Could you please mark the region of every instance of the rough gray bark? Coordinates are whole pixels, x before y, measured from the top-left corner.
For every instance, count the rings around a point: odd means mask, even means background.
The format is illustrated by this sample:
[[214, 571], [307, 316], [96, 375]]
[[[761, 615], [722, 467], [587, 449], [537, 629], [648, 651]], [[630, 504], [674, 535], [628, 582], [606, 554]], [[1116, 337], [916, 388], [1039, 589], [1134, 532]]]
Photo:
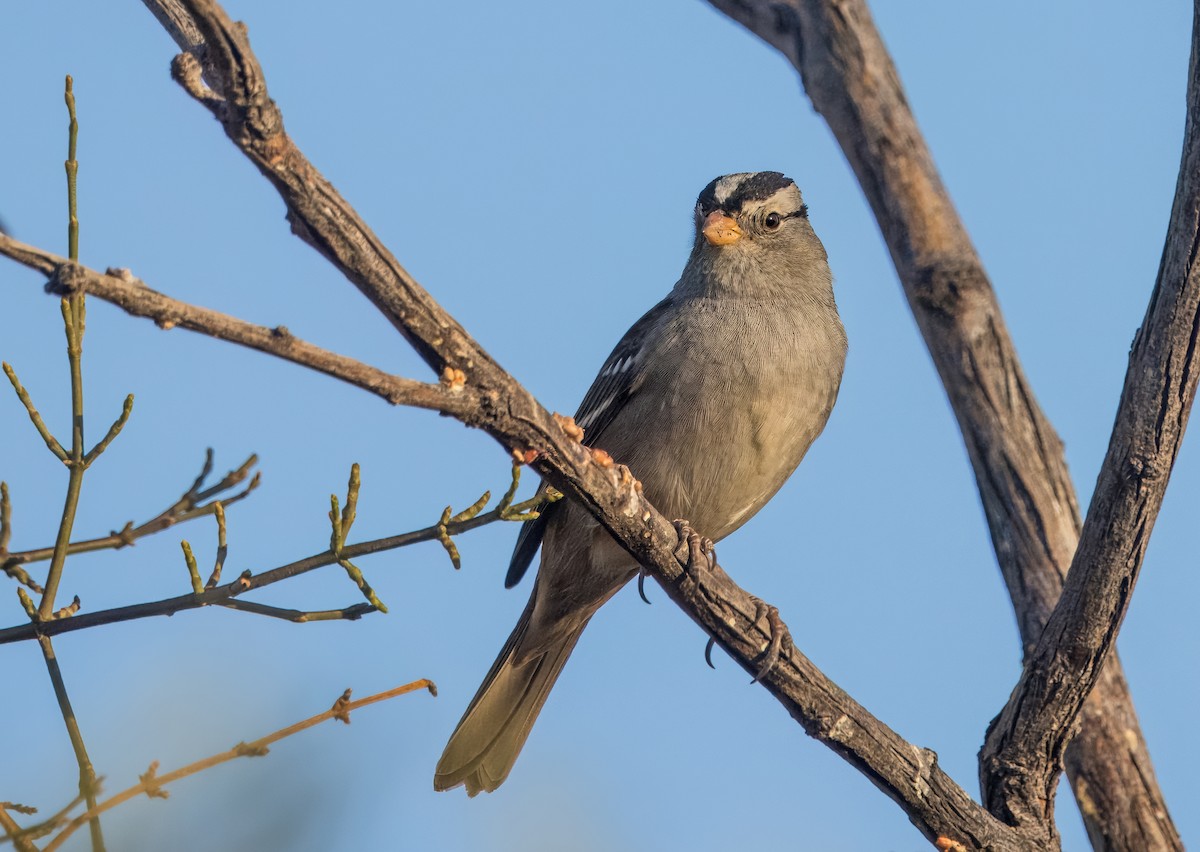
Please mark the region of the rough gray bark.
[[[1058, 599], [1080, 535], [1079, 510], [1060, 441], [1036, 401], [1022, 369], [985, 270], [940, 179], [906, 99], [897, 72], [863, 0], [710, 0], [711, 4], [781, 51], [797, 70], [817, 112], [826, 119], [854, 171], [875, 214], [916, 319], [955, 412], [975, 475], [997, 558], [1014, 605], [1024, 649], [1034, 647]], [[1067, 770], [1092, 843], [1097, 850], [1182, 850], [1182, 843], [1167, 811], [1119, 662], [1113, 652], [1084, 708], [1082, 730], [1066, 751]]]

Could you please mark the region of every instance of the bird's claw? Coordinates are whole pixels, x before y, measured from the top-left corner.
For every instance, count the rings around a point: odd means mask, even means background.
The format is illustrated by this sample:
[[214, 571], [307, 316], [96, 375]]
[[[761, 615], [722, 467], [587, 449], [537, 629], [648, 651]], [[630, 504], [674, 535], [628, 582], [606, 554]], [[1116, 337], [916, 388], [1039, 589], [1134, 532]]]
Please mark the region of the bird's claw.
[[[688, 521], [677, 518], [674, 523], [679, 542], [686, 545], [687, 553], [684, 565], [684, 575], [689, 576], [696, 582], [696, 569], [701, 566], [710, 571], [717, 567], [714, 541], [709, 538], [700, 536], [690, 525]], [[711, 654], [716, 642], [715, 637], [710, 637], [705, 647], [704, 660], [709, 667], [715, 669]]]
[[765, 617], [767, 621], [770, 640], [758, 670], [750, 684], [755, 684], [764, 679], [777, 664], [786, 644], [790, 649], [791, 637], [781, 619], [777, 608], [755, 597], [753, 599], [755, 606], [755, 614], [754, 619], [755, 625], [760, 620]]
[[[691, 575], [696, 567], [702, 565], [710, 570], [716, 567], [715, 543], [710, 539], [699, 535], [686, 520], [677, 519], [673, 522], [680, 545], [686, 545], [686, 560], [684, 564], [684, 575]], [[651, 603], [645, 594], [644, 585], [646, 573], [643, 569], [638, 576], [638, 594], [647, 605]], [[709, 652], [705, 652], [708, 659]], [[678, 558], [678, 546], [676, 552]]]
[[652, 603], [648, 598], [645, 592], [644, 587], [646, 575], [646, 571], [642, 568], [638, 575], [637, 587], [638, 593], [643, 602], [649, 605]]
[[696, 568], [701, 565], [710, 571], [716, 567], [715, 545], [712, 539], [700, 536], [690, 525], [688, 521], [677, 518], [673, 523], [680, 543], [686, 543], [687, 549], [686, 561], [684, 565], [684, 573], [691, 576]]

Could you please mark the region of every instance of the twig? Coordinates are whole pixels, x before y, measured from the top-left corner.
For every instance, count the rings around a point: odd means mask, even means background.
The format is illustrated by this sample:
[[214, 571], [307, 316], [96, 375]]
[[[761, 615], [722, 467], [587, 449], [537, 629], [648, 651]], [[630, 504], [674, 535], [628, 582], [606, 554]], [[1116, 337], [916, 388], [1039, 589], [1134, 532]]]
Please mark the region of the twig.
[[206, 583], [204, 588], [213, 588], [219, 584], [225, 561], [228, 553], [226, 524], [224, 506], [220, 500], [213, 503], [214, 513], [218, 528], [218, 546], [214, 562], [214, 567]]
[[[51, 641], [50, 636], [38, 636], [38, 640], [56, 697], [79, 768], [79, 797], [86, 802], [89, 809], [96, 808], [98, 787], [96, 774], [85, 745], [80, 728], [72, 707]], [[102, 852], [105, 848], [102, 831], [98, 816], [90, 817], [90, 828], [93, 852]]]
[[[10, 832], [9, 836], [0, 840], [11, 839], [18, 850], [25, 848], [37, 852], [37, 847], [30, 842], [51, 833], [55, 829], [66, 821], [70, 813], [85, 800], [81, 795], [77, 795], [57, 812], [51, 816], [35, 824], [22, 828], [18, 827], [18, 834], [14, 836]], [[37, 808], [28, 808], [18, 812], [30, 815], [37, 813]], [[99, 778], [96, 787], [97, 794], [102, 789]]]
[[[210, 497], [234, 487], [244, 481], [249, 471], [258, 460], [253, 454], [242, 465], [226, 474], [224, 478], [207, 489], [201, 487], [211, 471], [213, 452], [208, 449], [204, 469], [191, 487], [176, 501], [153, 518], [136, 527], [129, 521], [118, 531], [113, 531], [107, 536], [71, 543], [66, 550], [70, 555], [131, 546], [138, 540], [178, 524], [215, 513], [218, 505], [226, 507], [247, 497], [261, 482], [260, 474], [256, 473], [245, 489], [222, 499], [205, 503]], [[0, 567], [7, 571], [16, 566], [44, 560], [53, 556], [54, 547], [39, 548], [8, 553], [0, 546]]]
[[[28, 392], [19, 380], [14, 368], [9, 363], [5, 362], [1, 365], [19, 399], [25, 408], [31, 421], [48, 448], [57, 458], [64, 462], [68, 462], [68, 454], [57, 439], [52, 434], [34, 405]], [[7, 239], [0, 234], [0, 240]]]
[[358, 620], [364, 615], [377, 610], [377, 607], [368, 603], [359, 603], [340, 609], [313, 611], [305, 611], [275, 607], [255, 602], [237, 599], [231, 599], [221, 604], [227, 608], [280, 619], [295, 623], [303, 623], [334, 620]]
[[330, 551], [351, 580], [374, 609], [384, 613], [388, 611], [360, 569], [352, 563], [344, 551], [345, 539], [356, 518], [357, 502], [361, 483], [359, 465], [355, 462], [351, 467], [345, 508], [340, 511], [337, 496], [331, 495], [331, 508], [329, 515], [331, 526]]
[[[154, 616], [172, 615], [178, 612], [214, 605], [223, 605], [246, 592], [265, 587], [301, 574], [337, 563], [339, 558], [328, 549], [303, 559], [257, 574], [247, 574], [230, 583], [207, 588], [200, 595], [194, 592], [157, 601], [80, 614], [68, 619], [21, 625], [0, 630], [0, 644], [16, 642], [114, 623]], [[536, 509], [550, 499], [557, 499], [561, 494], [548, 495], [541, 493], [526, 501], [490, 511], [469, 519], [451, 522], [447, 529], [454, 536], [497, 521], [521, 521], [536, 518]], [[341, 550], [342, 558], [352, 559], [439, 539], [441, 524], [402, 534], [343, 546]]]
[[67, 259], [0, 234], [0, 254], [49, 276], [48, 290], [58, 295], [83, 292], [121, 308], [131, 315], [151, 319], [162, 329], [182, 328], [260, 351], [317, 371], [364, 389], [394, 405], [408, 405], [458, 416], [478, 405], [478, 399], [469, 389], [452, 390], [444, 385], [416, 381], [393, 375], [361, 362], [314, 345], [295, 336], [283, 326], [270, 327], [253, 324], [220, 312], [188, 304], [155, 291], [126, 270], [110, 269], [106, 274], [72, 263]]
[[[72, 606], [55, 613], [54, 602], [64, 568], [84, 476], [89, 462], [85, 462], [84, 435], [84, 410], [82, 368], [82, 348], [86, 319], [86, 302], [84, 294], [75, 294], [61, 300], [61, 310], [66, 338], [71, 390], [72, 434], [68, 460], [68, 482], [63, 510], [42, 596], [32, 626], [50, 621], [66, 622], [78, 607], [78, 597]], [[38, 635], [38, 641], [79, 769], [79, 791], [91, 809], [96, 803], [96, 776], [62, 677], [50, 636]], [[71, 260], [78, 259], [77, 174], [76, 146], [78, 129], [72, 78], [68, 75], [65, 81], [65, 101], [69, 115], [69, 152], [65, 165], [68, 189], [68, 238]], [[99, 818], [92, 817], [89, 825], [93, 852], [104, 852], [105, 846]]]
[[85, 455], [83, 463], [85, 467], [90, 466], [96, 458], [104, 452], [112, 441], [118, 436], [131, 415], [134, 399], [133, 394], [126, 396], [122, 411], [103, 438]]
[[37, 852], [37, 848], [30, 839], [31, 835], [28, 831], [23, 830], [7, 810], [11, 803], [4, 803], [0, 808], [0, 828], [4, 829], [7, 838], [11, 839], [18, 852]]
[[421, 679], [402, 686], [355, 701], [349, 700], [350, 690], [346, 690], [330, 709], [297, 723], [281, 729], [249, 743], [240, 743], [232, 748], [165, 774], [157, 774], [157, 762], [153, 763], [138, 783], [96, 805], [90, 805], [88, 811], [72, 819], [45, 848], [45, 852], [57, 850], [85, 822], [131, 799], [143, 794], [153, 797], [166, 798], [168, 793], [163, 788], [176, 781], [238, 758], [265, 756], [272, 744], [328, 720], [337, 719], [349, 724], [349, 713], [360, 708], [424, 688], [436, 697], [437, 690], [433, 682], [427, 679]]

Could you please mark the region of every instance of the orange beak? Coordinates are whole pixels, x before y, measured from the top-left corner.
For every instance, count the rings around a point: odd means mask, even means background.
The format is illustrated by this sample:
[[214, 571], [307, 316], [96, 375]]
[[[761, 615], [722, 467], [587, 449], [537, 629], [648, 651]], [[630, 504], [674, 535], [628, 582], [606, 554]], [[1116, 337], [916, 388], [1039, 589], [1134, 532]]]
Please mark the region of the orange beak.
[[744, 234], [734, 219], [720, 211], [715, 210], [706, 217], [701, 232], [704, 237], [711, 245], [720, 246], [730, 245], [737, 242]]

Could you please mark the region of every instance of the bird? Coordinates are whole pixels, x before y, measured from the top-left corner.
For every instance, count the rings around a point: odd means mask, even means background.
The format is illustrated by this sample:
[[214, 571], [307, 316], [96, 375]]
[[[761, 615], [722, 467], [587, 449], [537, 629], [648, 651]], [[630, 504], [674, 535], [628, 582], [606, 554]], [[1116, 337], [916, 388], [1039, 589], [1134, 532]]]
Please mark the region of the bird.
[[[807, 206], [795, 182], [780, 172], [726, 174], [711, 181], [699, 195], [694, 209], [695, 239], [682, 273], [670, 293], [632, 325], [604, 362], [574, 417], [587, 446], [601, 449], [633, 472], [650, 502], [668, 518], [686, 518], [694, 529], [715, 542], [738, 529], [774, 496], [826, 425], [839, 391], [848, 344], [836, 305], [826, 251], [810, 224]], [[588, 622], [603, 604], [639, 572], [636, 562], [580, 504], [568, 498], [546, 505], [537, 518], [522, 524], [504, 584], [510, 588], [520, 581], [540, 546], [542, 555], [531, 596], [517, 624], [449, 740], [435, 770], [434, 789], [448, 790], [464, 784], [470, 797], [497, 789], [507, 778], [550, 691]]]

